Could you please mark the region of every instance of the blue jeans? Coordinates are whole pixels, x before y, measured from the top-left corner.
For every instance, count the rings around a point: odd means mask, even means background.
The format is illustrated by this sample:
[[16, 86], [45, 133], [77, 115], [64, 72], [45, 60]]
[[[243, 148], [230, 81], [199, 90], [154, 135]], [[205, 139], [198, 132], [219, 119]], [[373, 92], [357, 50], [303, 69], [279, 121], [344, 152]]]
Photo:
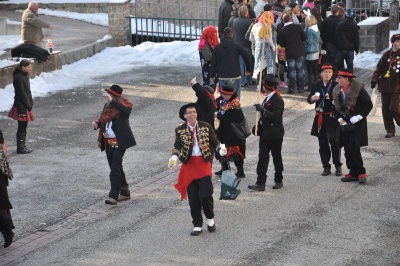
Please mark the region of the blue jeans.
[[237, 95], [238, 99], [240, 99], [240, 90], [241, 88], [240, 83], [240, 79], [225, 79], [223, 80], [219, 79], [219, 85], [221, 89], [222, 89], [224, 85], [226, 85], [230, 86], [234, 88], [234, 91]]
[[261, 59], [262, 47], [262, 43], [256, 43], [255, 48], [255, 62], [254, 69], [253, 78], [257, 78], [257, 75], [263, 70], [267, 67], [267, 74], [275, 74], [275, 69], [274, 67], [270, 47], [266, 42], [264, 49], [264, 63], [263, 68], [261, 71], [260, 67], [262, 58]]
[[[239, 56], [239, 60], [241, 75], [241, 84], [248, 84], [252, 82], [252, 76], [250, 75], [246, 76], [245, 74], [246, 68], [245, 62], [242, 56]], [[251, 61], [252, 54], [251, 49], [245, 48], [244, 48], [248, 54]]]
[[295, 91], [296, 82], [297, 80], [297, 91], [299, 92], [303, 92], [304, 88], [303, 71], [304, 65], [303, 67], [304, 61], [304, 57], [302, 56], [300, 57], [295, 59], [291, 59], [287, 60], [288, 67], [289, 89], [290, 93]]
[[337, 50], [335, 60], [335, 65], [338, 66], [344, 65], [343, 60], [346, 62], [347, 69], [351, 71], [353, 71], [354, 52], [353, 50], [349, 51], [347, 51]]

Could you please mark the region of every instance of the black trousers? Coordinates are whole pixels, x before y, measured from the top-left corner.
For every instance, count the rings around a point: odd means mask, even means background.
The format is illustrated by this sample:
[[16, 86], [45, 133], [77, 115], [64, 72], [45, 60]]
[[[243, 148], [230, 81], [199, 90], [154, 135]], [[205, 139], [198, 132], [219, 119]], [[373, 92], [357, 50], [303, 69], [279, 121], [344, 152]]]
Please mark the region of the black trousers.
[[399, 127], [400, 125], [400, 94], [381, 94], [382, 108], [382, 113], [385, 129], [387, 133], [395, 133], [395, 125], [394, 120]]
[[354, 134], [353, 132], [345, 132], [347, 133], [342, 133], [342, 138], [345, 154], [346, 161], [346, 165], [347, 167], [350, 171], [349, 173], [353, 176], [357, 176], [361, 174], [365, 174], [366, 173], [366, 169], [364, 167], [360, 147], [356, 147], [355, 143]]
[[212, 194], [213, 194], [213, 186], [211, 176], [206, 177], [194, 180], [191, 182], [187, 189], [187, 192], [192, 219], [193, 227], [202, 227], [203, 221], [201, 210], [203, 209], [206, 219], [214, 219], [214, 202]]
[[127, 183], [125, 175], [122, 164], [123, 160], [123, 157], [125, 153], [126, 149], [115, 148], [111, 146], [107, 142], [106, 147], [106, 153], [108, 162], [110, 169], [110, 173], [109, 177], [110, 177], [111, 188], [108, 196], [117, 200], [120, 193], [122, 195], [128, 196], [130, 195], [129, 186]]
[[275, 174], [274, 181], [277, 183], [281, 183], [283, 179], [282, 171], [283, 173], [282, 153], [281, 155], [283, 139], [266, 139], [261, 136], [259, 142], [259, 160], [257, 166], [257, 184], [261, 185], [265, 185], [267, 177], [267, 173], [269, 162], [269, 153], [271, 152], [275, 169]]
[[326, 135], [326, 133], [322, 133], [322, 132], [324, 132], [321, 128], [321, 132], [322, 134], [318, 134], [319, 148], [319, 152], [322, 164], [324, 168], [331, 168], [330, 161], [332, 155], [332, 159], [334, 166], [338, 167], [342, 166], [341, 159], [341, 151], [338, 143], [336, 139], [328, 139]]
[[26, 131], [28, 123], [27, 121], [18, 121], [17, 135], [18, 134], [26, 134]]

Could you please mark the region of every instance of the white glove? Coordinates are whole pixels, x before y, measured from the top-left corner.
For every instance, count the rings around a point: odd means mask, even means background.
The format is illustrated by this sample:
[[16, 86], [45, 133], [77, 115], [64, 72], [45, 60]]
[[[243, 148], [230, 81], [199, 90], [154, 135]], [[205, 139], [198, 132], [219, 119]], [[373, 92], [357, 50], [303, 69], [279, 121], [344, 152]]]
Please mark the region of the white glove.
[[352, 117], [351, 116], [350, 121], [353, 125], [354, 124], [358, 122], [362, 119], [364, 118], [360, 115], [357, 115]]
[[227, 154], [227, 149], [225, 148], [221, 148], [219, 151], [220, 156], [226, 156]]
[[190, 82], [191, 86], [192, 86], [197, 83], [196, 77], [194, 77]]
[[320, 96], [314, 95], [311, 97], [311, 100], [314, 102], [319, 100], [320, 98]]
[[169, 168], [170, 168], [177, 165], [178, 156], [174, 155], [173, 154], [169, 160], [168, 167]]

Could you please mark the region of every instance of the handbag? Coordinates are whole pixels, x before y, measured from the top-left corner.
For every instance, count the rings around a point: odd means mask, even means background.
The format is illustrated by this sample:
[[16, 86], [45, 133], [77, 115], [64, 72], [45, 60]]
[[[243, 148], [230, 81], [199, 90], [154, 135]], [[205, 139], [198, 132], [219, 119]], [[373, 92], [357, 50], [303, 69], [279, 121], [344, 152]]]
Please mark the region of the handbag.
[[222, 172], [221, 183], [220, 201], [221, 200], [235, 200], [241, 192], [241, 191], [238, 187], [241, 181], [241, 179], [237, 178], [235, 174], [233, 172], [229, 167], [228, 169]]
[[236, 137], [240, 139], [240, 140], [244, 140], [251, 135], [251, 130], [249, 127], [247, 119], [244, 117], [243, 121], [239, 123], [231, 122], [231, 126], [232, 130]]

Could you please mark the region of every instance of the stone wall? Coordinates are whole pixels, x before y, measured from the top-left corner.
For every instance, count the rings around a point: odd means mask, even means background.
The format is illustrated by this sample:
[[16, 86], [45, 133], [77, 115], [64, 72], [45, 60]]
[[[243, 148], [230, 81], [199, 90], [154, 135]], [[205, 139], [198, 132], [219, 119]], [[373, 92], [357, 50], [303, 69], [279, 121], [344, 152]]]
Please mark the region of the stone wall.
[[375, 53], [378, 53], [388, 48], [389, 41], [390, 23], [390, 19], [387, 17], [371, 17], [357, 24], [360, 28], [360, 52], [371, 51]]
[[126, 17], [130, 16], [130, 4], [131, 0], [128, 0], [123, 3], [109, 3], [107, 7], [108, 15], [109, 31], [110, 35], [114, 38], [117, 46], [121, 46], [129, 44], [130, 33], [129, 32], [129, 21]]

